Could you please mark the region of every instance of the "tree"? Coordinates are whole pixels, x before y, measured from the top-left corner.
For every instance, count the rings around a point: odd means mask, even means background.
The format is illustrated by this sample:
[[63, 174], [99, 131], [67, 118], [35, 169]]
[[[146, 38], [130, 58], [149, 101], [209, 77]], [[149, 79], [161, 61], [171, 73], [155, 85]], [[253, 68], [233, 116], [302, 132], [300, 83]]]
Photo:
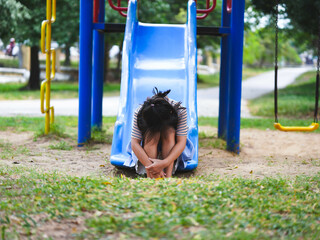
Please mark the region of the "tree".
[[27, 11], [27, 15], [22, 20], [21, 18], [15, 29], [15, 35], [18, 41], [26, 44], [31, 47], [31, 60], [30, 58], [31, 63], [30, 76], [28, 83], [23, 89], [27, 89], [34, 90], [40, 89], [40, 75], [39, 60], [38, 56], [39, 50], [40, 32], [41, 30], [40, 26], [41, 22], [45, 19], [46, 7], [42, 0], [19, 0], [20, 4], [24, 6]]
[[[243, 61], [245, 65], [253, 67], [257, 67], [261, 68], [267, 66], [272, 66], [274, 61], [274, 53], [275, 49], [274, 42], [274, 33], [271, 28], [266, 27], [261, 28], [245, 32], [244, 51]], [[279, 41], [279, 49], [278, 47], [279, 55], [279, 62], [283, 62], [287, 64], [300, 64], [301, 61], [297, 53], [296, 49], [292, 46], [291, 39], [287, 39], [281, 36], [283, 34], [280, 34]]]
[[[40, 0], [10, 0], [6, 2], [13, 2], [17, 9], [23, 9], [23, 16], [20, 12], [14, 11], [6, 21], [10, 23], [13, 19], [16, 21], [11, 30], [18, 41], [30, 46], [31, 48], [31, 62], [30, 77], [27, 85], [24, 89], [36, 90], [40, 88], [40, 75], [39, 60], [38, 56], [39, 52], [39, 43], [41, 35], [40, 33], [41, 29], [41, 22], [46, 19], [46, 3]], [[59, 0], [57, 3], [57, 17], [56, 22], [52, 24], [52, 40], [56, 40], [60, 44], [70, 45], [77, 41], [78, 35], [79, 9], [78, 1]], [[59, 10], [63, 8], [63, 11]]]
[[[0, 38], [5, 42], [7, 42], [9, 38], [13, 36], [14, 34], [19, 21], [27, 16], [27, 10], [22, 4], [15, 0], [0, 0]], [[10, 19], [10, 21], [7, 20]]]
[[[317, 42], [319, 27], [320, 5], [320, 1], [308, 0], [278, 0], [279, 3], [282, 7], [280, 13], [283, 16], [290, 19], [290, 23], [286, 27], [288, 34], [295, 39], [297, 45], [301, 45], [309, 47], [315, 47]], [[252, 4], [255, 9], [269, 15], [274, 15], [275, 11], [274, 11], [277, 0], [265, 1], [266, 0], [252, 0]]]
[[57, 3], [56, 22], [52, 25], [53, 33], [52, 38], [59, 43], [60, 46], [64, 46], [66, 58], [64, 64], [66, 66], [70, 66], [70, 48], [73, 44], [79, 40], [79, 1], [58, 0]]

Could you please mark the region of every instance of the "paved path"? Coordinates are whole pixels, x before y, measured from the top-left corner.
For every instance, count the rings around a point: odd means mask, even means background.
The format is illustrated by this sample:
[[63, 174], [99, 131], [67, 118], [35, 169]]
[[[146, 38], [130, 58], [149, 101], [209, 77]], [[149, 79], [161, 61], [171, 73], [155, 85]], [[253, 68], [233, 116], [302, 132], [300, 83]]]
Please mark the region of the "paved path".
[[[247, 106], [247, 101], [263, 95], [270, 92], [274, 92], [274, 71], [269, 71], [248, 79], [243, 82], [242, 87], [241, 117], [252, 117]], [[198, 116], [211, 116], [216, 117], [219, 113], [219, 88], [210, 88], [198, 90]], [[300, 67], [298, 68], [287, 68], [279, 69], [278, 74], [278, 88], [284, 88], [288, 85], [292, 83], [298, 76], [307, 71], [315, 69], [311, 67]]]
[[[248, 79], [242, 83], [242, 103], [241, 116], [244, 117], [252, 117], [251, 116], [247, 107], [247, 100], [255, 98], [272, 91], [274, 87], [274, 72], [270, 71]], [[44, 116], [40, 112], [40, 100], [16, 100], [14, 101], [0, 101], [0, 116], [15, 116], [19, 115], [30, 116]], [[218, 116], [219, 98], [219, 88], [211, 88], [207, 89], [202, 89], [198, 90], [198, 116]], [[51, 102], [55, 110], [55, 115], [67, 115], [78, 116], [78, 99], [63, 99], [55, 100], [54, 98]], [[302, 67], [300, 68], [285, 68], [279, 70], [279, 88], [283, 88], [294, 81], [296, 77], [303, 73], [313, 69], [311, 68]], [[117, 116], [119, 97], [105, 97], [103, 100], [103, 116]]]

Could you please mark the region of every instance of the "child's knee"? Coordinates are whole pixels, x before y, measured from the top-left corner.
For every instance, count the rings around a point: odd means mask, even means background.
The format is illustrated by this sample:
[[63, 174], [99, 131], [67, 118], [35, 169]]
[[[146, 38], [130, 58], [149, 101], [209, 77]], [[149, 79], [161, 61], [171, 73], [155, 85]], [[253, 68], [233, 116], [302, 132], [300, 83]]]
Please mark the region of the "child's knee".
[[174, 128], [170, 127], [171, 128], [168, 128], [161, 133], [161, 138], [162, 144], [166, 144], [167, 143], [172, 145], [173, 144], [174, 146], [175, 142], [175, 138], [176, 132]]
[[144, 146], [147, 147], [157, 147], [160, 140], [160, 133], [156, 133], [151, 136], [146, 136], [146, 138], [144, 142]]

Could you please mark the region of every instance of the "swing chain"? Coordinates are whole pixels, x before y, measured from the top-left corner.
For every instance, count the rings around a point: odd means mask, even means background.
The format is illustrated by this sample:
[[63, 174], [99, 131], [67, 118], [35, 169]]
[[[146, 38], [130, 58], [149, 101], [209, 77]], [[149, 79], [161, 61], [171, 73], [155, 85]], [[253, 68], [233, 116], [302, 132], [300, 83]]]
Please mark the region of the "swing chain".
[[275, 118], [275, 122], [278, 123], [278, 17], [279, 9], [278, 11], [279, 0], [276, 1], [275, 12], [275, 67], [275, 77], [274, 96], [274, 108]]
[[318, 50], [317, 55], [317, 74], [319, 74], [320, 70], [320, 16], [319, 14], [318, 21], [319, 21], [318, 24], [318, 39], [317, 44], [318, 42], [317, 47], [317, 52]]
[[320, 76], [319, 78], [320, 66], [320, 16], [319, 14], [318, 21], [319, 21], [318, 26], [318, 30], [317, 53], [317, 67], [316, 84], [316, 94], [315, 92], [316, 98], [315, 105], [314, 120], [317, 124], [318, 120], [318, 108], [319, 94]]

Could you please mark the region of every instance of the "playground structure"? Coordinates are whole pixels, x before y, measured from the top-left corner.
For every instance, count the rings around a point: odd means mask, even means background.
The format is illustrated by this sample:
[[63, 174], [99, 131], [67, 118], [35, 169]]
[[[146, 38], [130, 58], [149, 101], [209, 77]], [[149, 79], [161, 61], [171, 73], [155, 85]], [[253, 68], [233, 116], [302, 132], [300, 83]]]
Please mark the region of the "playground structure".
[[[208, 35], [221, 37], [220, 101], [219, 108], [218, 137], [227, 141], [227, 150], [239, 153], [242, 67], [244, 18], [245, 0], [232, 1], [228, 0], [222, 0], [222, 18], [220, 27], [198, 27], [196, 19], [202, 19], [215, 9], [216, 0], [206, 0], [206, 9], [196, 9], [196, 0], [189, 0], [187, 23], [182, 25], [170, 24], [165, 25], [155, 24], [139, 23], [136, 14], [138, 0], [128, 0], [129, 12], [127, 7], [121, 7], [121, 1], [117, 0], [117, 6], [113, 5], [112, 1], [108, 0], [111, 7], [125, 17], [128, 10], [127, 25], [119, 24], [105, 23], [105, 0], [96, 0], [92, 1], [80, 0], [80, 52], [79, 75], [79, 105], [78, 128], [78, 145], [81, 146], [91, 138], [92, 127], [102, 128], [103, 71], [104, 65], [104, 33], [125, 31], [125, 37], [123, 51], [120, 103], [118, 118], [115, 127], [111, 157], [111, 163], [117, 166], [122, 166], [124, 161], [127, 156], [126, 147], [130, 139], [133, 111], [149, 95], [155, 86], [162, 90], [172, 89], [170, 97], [176, 100], [181, 100], [188, 110], [188, 123], [189, 129], [188, 136], [192, 139], [196, 152], [193, 159], [188, 166], [184, 166], [187, 171], [193, 169], [197, 166], [198, 158], [197, 152], [198, 142], [196, 80], [196, 51], [196, 34]], [[46, 78], [41, 87], [41, 111], [46, 114], [46, 134], [49, 130], [50, 125], [53, 121], [53, 109], [50, 105], [50, 82], [54, 78], [55, 58], [55, 51], [51, 47], [51, 25], [55, 19], [55, 0], [47, 0], [47, 20], [43, 21], [41, 31], [41, 46], [42, 52], [47, 54], [46, 69]], [[46, 107], [44, 110], [44, 93], [46, 89]]]
[[[206, 9], [196, 9], [196, 0], [188, 0], [188, 15], [186, 24], [156, 24], [140, 23], [137, 18], [137, 0], [128, 1], [128, 7], [121, 7], [121, 0], [117, 0], [117, 7], [113, 4], [112, 0], [108, 0], [111, 7], [127, 19], [127, 24], [119, 24], [105, 23], [105, 0], [84, 1], [80, 0], [80, 49], [79, 84], [79, 110], [78, 145], [81, 146], [90, 139], [92, 127], [102, 128], [102, 110], [104, 51], [104, 33], [115, 32], [125, 32], [122, 67], [121, 90], [119, 111], [114, 133], [110, 163], [121, 167], [128, 156], [126, 149], [130, 139], [133, 112], [144, 100], [155, 86], [162, 90], [172, 89], [171, 98], [182, 101], [183, 105], [188, 108], [188, 122], [189, 130], [188, 135], [197, 150], [198, 144], [196, 77], [197, 65], [196, 56], [196, 35], [209, 35], [221, 37], [221, 58], [218, 133], [218, 137], [227, 141], [227, 150], [239, 153], [241, 92], [244, 13], [244, 0], [239, 1], [223, 0], [222, 7], [222, 18], [220, 27], [198, 27], [196, 19], [204, 19], [216, 6], [216, 0], [206, 0]], [[48, 133], [50, 124], [54, 119], [54, 111], [50, 104], [50, 83], [55, 73], [55, 50], [51, 48], [51, 25], [55, 20], [55, 0], [47, 0], [47, 20], [43, 21], [41, 31], [41, 51], [47, 55], [46, 68], [46, 77], [41, 86], [41, 112], [46, 114], [46, 125], [45, 132]], [[277, 114], [277, 26], [276, 24], [275, 73], [275, 128], [284, 131], [312, 131], [318, 128], [317, 116], [319, 88], [319, 58], [318, 56], [316, 92], [315, 121], [308, 127], [286, 127], [278, 123]], [[182, 170], [191, 170], [197, 166], [198, 156], [196, 151], [194, 158]], [[44, 108], [44, 95], [46, 99], [46, 108]]]
[[[91, 128], [96, 127], [100, 128], [102, 125], [102, 100], [103, 72], [104, 32], [123, 31], [124, 26], [104, 23], [105, 11], [104, 12], [105, 0], [86, 1], [80, 0], [80, 54], [79, 77], [79, 113], [78, 136], [78, 145], [82, 145], [91, 138]], [[221, 44], [220, 99], [218, 136], [227, 141], [227, 149], [239, 153], [241, 92], [242, 70], [243, 39], [244, 17], [244, 0], [237, 1], [233, 1], [231, 7], [231, 1], [224, 0], [222, 6], [222, 26], [218, 27], [206, 28], [197, 27], [197, 34], [208, 34], [222, 37]], [[127, 69], [123, 69], [121, 86], [120, 109], [125, 106], [131, 109], [125, 113], [129, 116], [138, 101], [126, 106], [125, 102], [129, 99], [122, 96], [127, 90], [124, 88], [129, 86], [124, 82], [128, 81], [126, 74], [130, 74]], [[201, 14], [207, 14], [212, 5], [207, 3], [212, 1], [206, 1], [209, 9], [197, 11]], [[124, 15], [127, 8], [120, 7], [120, 2], [119, 0], [117, 10]], [[145, 98], [147, 94], [150, 95], [152, 89], [150, 85], [149, 93], [144, 93], [141, 97]], [[175, 92], [174, 85], [164, 86], [168, 89], [170, 88]], [[196, 106], [196, 95], [188, 101], [194, 101]], [[131, 91], [137, 91], [136, 87], [128, 90]], [[184, 96], [183, 102], [187, 100], [188, 96]], [[132, 36], [132, 41], [135, 41], [136, 36]], [[118, 131], [114, 135], [120, 134]], [[196, 107], [194, 112], [196, 115]], [[120, 122], [116, 121], [116, 125]]]

